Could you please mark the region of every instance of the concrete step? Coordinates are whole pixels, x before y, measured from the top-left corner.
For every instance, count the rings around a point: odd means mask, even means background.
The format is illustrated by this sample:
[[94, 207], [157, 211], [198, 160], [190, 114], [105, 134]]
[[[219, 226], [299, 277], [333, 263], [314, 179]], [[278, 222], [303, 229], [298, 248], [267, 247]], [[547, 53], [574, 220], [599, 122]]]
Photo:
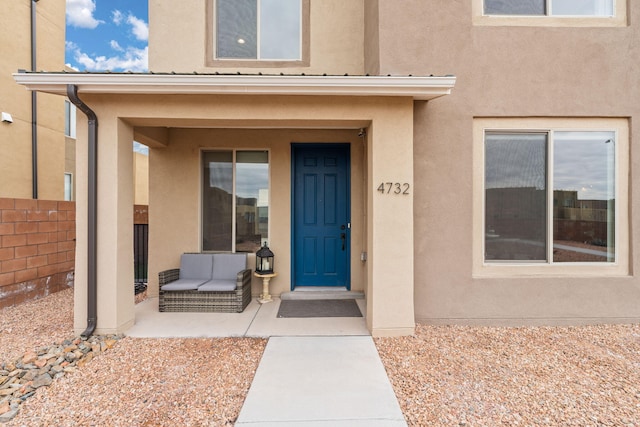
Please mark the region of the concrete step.
[[344, 287], [297, 287], [292, 291], [281, 294], [280, 298], [283, 300], [310, 300], [333, 299], [364, 299], [364, 292], [349, 291]]

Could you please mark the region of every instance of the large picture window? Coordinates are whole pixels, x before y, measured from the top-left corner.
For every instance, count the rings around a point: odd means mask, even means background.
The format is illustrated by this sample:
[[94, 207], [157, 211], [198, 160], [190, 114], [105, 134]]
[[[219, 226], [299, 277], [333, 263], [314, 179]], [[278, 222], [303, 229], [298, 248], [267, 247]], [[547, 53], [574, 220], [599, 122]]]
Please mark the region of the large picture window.
[[542, 133], [487, 132], [485, 138], [485, 261], [568, 262], [615, 262], [615, 163], [616, 145], [614, 132], [577, 131], [563, 132], [550, 131]]
[[255, 252], [268, 237], [269, 195], [269, 164], [267, 151], [208, 151], [203, 153], [202, 230], [202, 251], [231, 252]]
[[473, 271], [477, 277], [552, 275], [556, 276], [597, 275], [629, 275], [629, 129], [627, 120], [611, 118], [476, 118], [474, 124]]
[[215, 15], [216, 38], [215, 55], [216, 59], [240, 59], [289, 61], [302, 60], [302, 0], [215, 0]]
[[561, 16], [583, 16], [606, 17], [614, 16], [614, 0], [484, 0], [484, 13], [488, 15], [500, 15]]

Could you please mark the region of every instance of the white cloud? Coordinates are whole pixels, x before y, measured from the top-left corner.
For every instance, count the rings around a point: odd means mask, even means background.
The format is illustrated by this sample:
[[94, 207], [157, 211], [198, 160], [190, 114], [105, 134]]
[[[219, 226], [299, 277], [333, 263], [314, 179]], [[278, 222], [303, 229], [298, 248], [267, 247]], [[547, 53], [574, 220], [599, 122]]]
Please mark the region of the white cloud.
[[69, 63], [66, 63], [65, 66], [77, 72], [78, 71], [80, 70]]
[[127, 23], [132, 26], [132, 31], [135, 36], [138, 40], [144, 41], [148, 41], [148, 24], [144, 21], [130, 14], [127, 19]]
[[128, 47], [121, 55], [109, 57], [103, 56], [98, 56], [92, 57], [78, 49], [75, 50], [74, 57], [75, 61], [87, 71], [121, 71], [144, 72], [148, 70], [148, 48], [139, 49], [132, 47]]
[[110, 43], [110, 45], [112, 49], [117, 51], [124, 52], [124, 50], [119, 44], [116, 40], [111, 40]]
[[121, 24], [123, 19], [124, 19], [124, 15], [121, 11], [117, 10], [113, 10], [112, 13], [112, 20], [116, 25], [120, 25]]
[[75, 27], [93, 29], [95, 28], [100, 24], [105, 22], [95, 19], [93, 15], [96, 5], [94, 0], [66, 0], [66, 10], [67, 24]]

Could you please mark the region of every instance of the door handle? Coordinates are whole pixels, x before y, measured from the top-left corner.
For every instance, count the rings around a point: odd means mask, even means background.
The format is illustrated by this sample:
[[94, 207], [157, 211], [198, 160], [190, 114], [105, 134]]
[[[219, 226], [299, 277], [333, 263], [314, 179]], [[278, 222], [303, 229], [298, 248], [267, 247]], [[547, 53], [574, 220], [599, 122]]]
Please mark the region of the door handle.
[[346, 250], [345, 249], [346, 235], [347, 234], [343, 232], [340, 236], [342, 243], [342, 251]]

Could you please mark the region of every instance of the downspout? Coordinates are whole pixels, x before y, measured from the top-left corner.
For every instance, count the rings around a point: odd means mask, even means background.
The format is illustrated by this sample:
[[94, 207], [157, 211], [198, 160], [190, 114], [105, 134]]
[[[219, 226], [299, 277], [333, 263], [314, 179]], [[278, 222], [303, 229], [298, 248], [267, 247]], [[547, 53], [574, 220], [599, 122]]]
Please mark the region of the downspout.
[[97, 321], [97, 133], [98, 121], [95, 112], [88, 107], [77, 95], [77, 85], [68, 84], [67, 87], [67, 96], [72, 103], [87, 116], [88, 120], [88, 258], [87, 279], [88, 293], [87, 316], [87, 329], [80, 335], [84, 339], [90, 337], [96, 329]]
[[[38, 179], [37, 150], [38, 146], [37, 135], [37, 92], [32, 90], [31, 97], [32, 123], [32, 199], [38, 199]], [[36, 73], [36, 4], [38, 0], [31, 0], [31, 70]]]

